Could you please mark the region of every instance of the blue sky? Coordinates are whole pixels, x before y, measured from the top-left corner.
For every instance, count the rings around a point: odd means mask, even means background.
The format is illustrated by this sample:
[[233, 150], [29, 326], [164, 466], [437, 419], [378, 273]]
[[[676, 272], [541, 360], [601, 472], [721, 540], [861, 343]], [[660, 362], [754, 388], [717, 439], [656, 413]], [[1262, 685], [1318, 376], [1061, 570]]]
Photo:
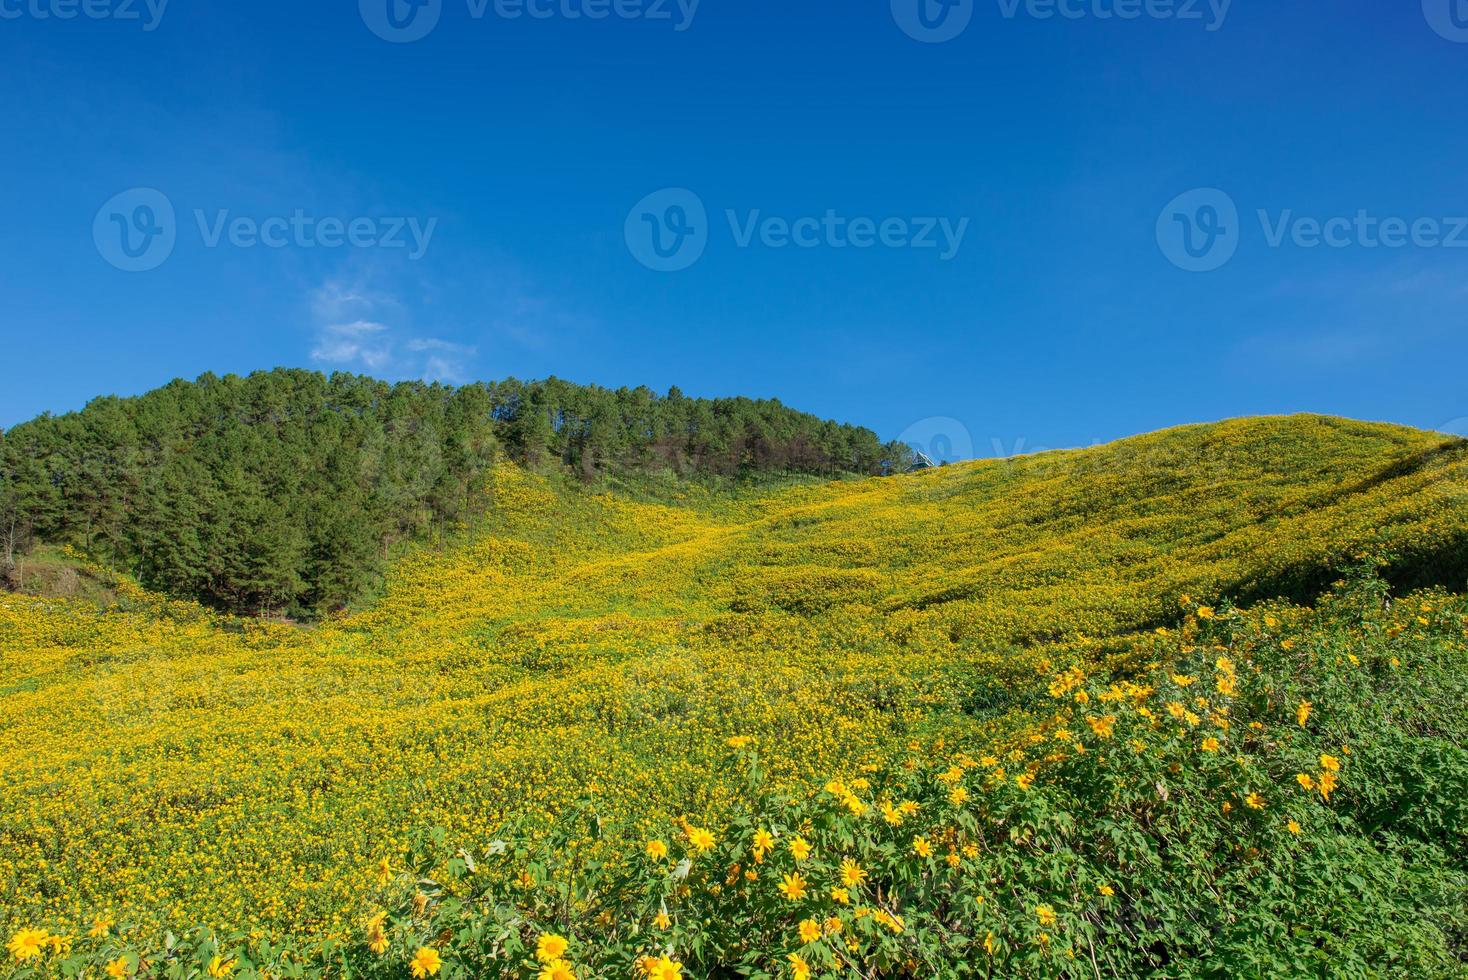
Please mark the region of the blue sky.
[[[918, 20], [915, 0], [844, 4], [754, 0], [443, 0], [417, 11], [395, 0], [397, 22], [428, 33], [406, 43], [388, 27], [387, 0], [229, 4], [182, 0], [54, 0], [0, 0], [0, 171], [8, 220], [0, 224], [0, 331], [7, 362], [0, 426], [186, 377], [288, 365], [457, 381], [513, 375], [769, 397], [960, 455], [988, 455], [1097, 442], [1168, 425], [1256, 413], [1315, 411], [1443, 428], [1468, 418], [1468, 126], [1468, 0], [1295, 2], [1284, 0], [967, 0]], [[680, 216], [696, 234], [663, 272], [646, 236], [676, 232]], [[173, 245], [154, 269], [124, 272], [123, 231], [136, 248]]]

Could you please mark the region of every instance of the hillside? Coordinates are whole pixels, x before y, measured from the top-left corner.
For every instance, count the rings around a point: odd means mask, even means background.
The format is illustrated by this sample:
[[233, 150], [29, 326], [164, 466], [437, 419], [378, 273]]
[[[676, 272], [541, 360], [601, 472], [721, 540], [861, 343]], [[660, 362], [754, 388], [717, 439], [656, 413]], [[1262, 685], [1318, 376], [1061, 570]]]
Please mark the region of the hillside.
[[590, 484], [616, 478], [718, 484], [902, 470], [911, 451], [897, 444], [881, 445], [872, 431], [816, 418], [771, 400], [686, 398], [676, 387], [662, 397], [645, 388], [611, 390], [561, 381], [476, 383], [459, 387], [413, 382], [390, 384], [362, 376], [281, 369], [241, 377], [205, 375], [193, 382], [180, 380], [136, 398], [96, 398], [80, 412], [38, 418], [0, 434], [0, 578], [37, 544], [75, 548], [109, 567], [131, 573], [149, 588], [232, 612], [309, 618], [365, 603], [377, 594], [388, 562], [408, 545], [440, 539], [454, 527], [480, 517], [484, 476], [501, 460]]
[[[1438, 594], [1387, 608], [1365, 580], [1311, 610], [1346, 569], [1373, 555], [1396, 591], [1468, 584], [1468, 442], [1396, 427], [1301, 415], [1181, 428], [1091, 449], [951, 466], [926, 473], [758, 490], [688, 484], [662, 504], [597, 491], [506, 463], [492, 467], [472, 521], [445, 548], [415, 547], [392, 566], [378, 602], [307, 628], [232, 616], [120, 582], [116, 602], [0, 594], [0, 935], [35, 926], [81, 938], [96, 915], [111, 922], [99, 938], [74, 941], [86, 962], [231, 955], [278, 966], [282, 941], [310, 951], [327, 936], [362, 945], [364, 920], [391, 911], [392, 977], [419, 946], [448, 950], [450, 975], [522, 975], [536, 930], [556, 928], [601, 951], [581, 976], [630, 976], [630, 949], [684, 961], [692, 977], [744, 962], [746, 975], [821, 975], [985, 975], [933, 965], [1007, 956], [1012, 975], [1062, 975], [1079, 955], [1088, 975], [1098, 956], [1076, 937], [1123, 943], [1096, 972], [1169, 971], [1208, 942], [1159, 910], [1138, 876], [1126, 939], [1088, 911], [1034, 933], [1035, 906], [1072, 884], [1071, 864], [1011, 863], [1035, 826], [1063, 841], [1100, 810], [1014, 819], [986, 838], [994, 813], [954, 793], [970, 769], [1023, 775], [1077, 802], [1123, 799], [1122, 789], [1093, 790], [1104, 752], [1051, 758], [1055, 725], [1104, 742], [1117, 715], [1068, 721], [1074, 691], [1133, 702], [1157, 664], [1202, 678], [1215, 704], [1186, 711], [1218, 720], [1239, 661], [1236, 728], [1216, 724], [1216, 738], [1246, 737], [1255, 716], [1271, 744], [1237, 749], [1260, 759], [1284, 746], [1339, 757], [1342, 736], [1367, 723], [1319, 694], [1285, 696], [1280, 686], [1308, 675], [1367, 711], [1381, 744], [1353, 747], [1389, 778], [1404, 743], [1441, 755], [1438, 777], [1413, 761], [1423, 814], [1452, 790], [1440, 773], [1465, 773], [1462, 683], [1463, 603]], [[731, 909], [739, 864], [748, 871], [760, 811], [781, 836], [846, 842], [873, 873], [909, 853], [914, 825], [880, 818], [880, 786], [925, 774], [921, 840], [939, 851], [927, 876], [885, 875], [872, 907], [912, 909], [906, 928], [878, 928], [820, 895], [819, 934], [840, 926], [871, 949], [790, 936], [805, 916], [774, 893]], [[1354, 809], [1333, 832], [1382, 863], [1356, 890], [1378, 889], [1382, 931], [1418, 917], [1416, 972], [1434, 974], [1465, 949], [1461, 926], [1462, 831], [1428, 827], [1388, 842]], [[625, 893], [674, 913], [674, 927], [619, 922], [612, 881], [649, 839], [676, 844], [678, 820], [696, 870], [705, 851], [689, 827], [713, 827], [719, 841], [702, 914], [678, 870]], [[1086, 842], [1124, 834], [1135, 857], [1163, 818], [1153, 787], [1181, 745], [1156, 736], [1133, 765], [1150, 799], [1080, 833]], [[1437, 692], [1419, 704], [1419, 688], [1356, 690], [1330, 671], [1351, 653], [1419, 664]], [[1222, 841], [1252, 839], [1220, 824], [1210, 847], [1223, 869], [1169, 870], [1157, 893], [1216, 887], [1242, 863]], [[482, 862], [512, 841], [503, 872], [446, 865], [421, 834], [436, 826], [446, 860], [462, 846]], [[1310, 935], [1239, 940], [1249, 957], [1272, 944], [1328, 951], [1329, 920], [1309, 921]], [[943, 905], [931, 890], [947, 871], [972, 875], [961, 913]], [[196, 923], [222, 936], [164, 954], [157, 937]], [[1333, 725], [1317, 731], [1292, 718], [1306, 695]], [[1435, 868], [1431, 896], [1391, 891], [1426, 867]], [[467, 907], [447, 903], [456, 874], [484, 893]], [[781, 941], [723, 936], [711, 923], [722, 918]], [[1072, 842], [1075, 868], [1119, 862]], [[991, 879], [1002, 872], [1028, 882], [1008, 899]], [[1202, 828], [1222, 818], [1216, 802], [1186, 816]], [[800, 801], [798, 810], [760, 810], [782, 792]], [[975, 910], [986, 897], [1000, 918], [980, 929]], [[1380, 947], [1350, 950], [1383, 972]], [[1340, 791], [1343, 808], [1387, 806]], [[1412, 715], [1433, 719], [1431, 732], [1406, 733]], [[1205, 902], [1239, 908], [1246, 891]], [[902, 831], [900, 847], [869, 835]], [[1212, 791], [1240, 777], [1210, 775]]]

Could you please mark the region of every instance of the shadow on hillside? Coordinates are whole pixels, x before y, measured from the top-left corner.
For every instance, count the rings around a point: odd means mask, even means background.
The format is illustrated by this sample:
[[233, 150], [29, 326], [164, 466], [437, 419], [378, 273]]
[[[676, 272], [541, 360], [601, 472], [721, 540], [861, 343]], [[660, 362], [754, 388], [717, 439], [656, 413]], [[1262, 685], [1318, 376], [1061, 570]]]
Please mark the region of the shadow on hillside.
[[1391, 464], [1376, 474], [1335, 494], [1338, 499], [1375, 490], [1393, 481], [1415, 475], [1426, 469], [1430, 464], [1451, 461], [1454, 456], [1461, 460], [1468, 451], [1468, 440], [1452, 439], [1438, 446], [1415, 453]]
[[[1398, 593], [1439, 586], [1460, 594], [1468, 590], [1468, 537], [1460, 532], [1446, 542], [1392, 553], [1382, 575]], [[1324, 560], [1296, 566], [1265, 578], [1241, 582], [1227, 592], [1236, 603], [1244, 605], [1275, 598], [1285, 598], [1297, 604], [1309, 605], [1330, 588], [1352, 556], [1339, 555]], [[1350, 497], [1374, 491], [1395, 481], [1418, 475], [1434, 465], [1447, 467], [1468, 457], [1468, 440], [1453, 438], [1439, 445], [1404, 457], [1364, 480], [1336, 491], [1328, 502], [1316, 506], [1334, 506]], [[1463, 481], [1461, 495], [1464, 507], [1468, 507], [1468, 470], [1455, 474], [1446, 470], [1443, 478]]]
[[[1437, 548], [1404, 551], [1391, 555], [1381, 574], [1397, 594], [1433, 587], [1442, 587], [1454, 593], [1468, 592], [1468, 535], [1460, 534]], [[1346, 565], [1350, 564], [1351, 556], [1341, 555], [1338, 561], [1323, 561], [1296, 566], [1271, 576], [1238, 583], [1234, 588], [1221, 590], [1241, 607], [1273, 599], [1282, 598], [1298, 605], [1311, 606], [1340, 579]]]

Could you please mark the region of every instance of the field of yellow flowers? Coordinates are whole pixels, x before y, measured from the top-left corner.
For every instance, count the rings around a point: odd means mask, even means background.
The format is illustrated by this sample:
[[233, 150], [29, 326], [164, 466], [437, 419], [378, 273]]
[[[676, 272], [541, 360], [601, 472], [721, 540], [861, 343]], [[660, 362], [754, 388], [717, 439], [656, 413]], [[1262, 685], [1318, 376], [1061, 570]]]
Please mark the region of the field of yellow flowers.
[[719, 494], [688, 487], [680, 497], [585, 492], [506, 465], [493, 471], [491, 517], [450, 544], [410, 555], [373, 608], [310, 628], [225, 617], [118, 582], [114, 607], [0, 594], [0, 931], [13, 975], [97, 976], [684, 977], [1255, 975], [1460, 975], [1465, 956], [1468, 739], [1464, 602], [1445, 592], [1468, 582], [1468, 444], [1435, 433], [1300, 416], [1179, 429], [1094, 449], [960, 465], [908, 476]]

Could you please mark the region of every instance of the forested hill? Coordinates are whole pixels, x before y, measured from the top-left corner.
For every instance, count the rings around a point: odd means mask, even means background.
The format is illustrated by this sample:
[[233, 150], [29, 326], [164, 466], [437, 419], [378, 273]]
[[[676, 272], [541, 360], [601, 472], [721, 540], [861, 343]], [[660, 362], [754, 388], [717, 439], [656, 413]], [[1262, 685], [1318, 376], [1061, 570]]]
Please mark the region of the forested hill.
[[682, 477], [737, 478], [773, 474], [871, 474], [906, 463], [906, 447], [882, 444], [871, 430], [818, 419], [771, 400], [687, 398], [675, 388], [662, 397], [645, 388], [610, 390], [551, 380], [540, 382], [507, 381], [454, 387], [416, 382], [391, 384], [361, 376], [281, 369], [242, 377], [205, 375], [193, 382], [180, 380], [137, 398], [99, 397], [79, 413], [37, 418], [0, 435], [0, 562], [5, 567], [38, 542], [68, 545], [135, 574], [149, 587], [241, 612], [282, 612], [301, 617], [345, 606], [371, 590], [392, 547], [471, 518], [488, 499], [477, 491], [496, 459], [507, 458], [540, 470], [563, 469], [581, 478], [669, 471]]

